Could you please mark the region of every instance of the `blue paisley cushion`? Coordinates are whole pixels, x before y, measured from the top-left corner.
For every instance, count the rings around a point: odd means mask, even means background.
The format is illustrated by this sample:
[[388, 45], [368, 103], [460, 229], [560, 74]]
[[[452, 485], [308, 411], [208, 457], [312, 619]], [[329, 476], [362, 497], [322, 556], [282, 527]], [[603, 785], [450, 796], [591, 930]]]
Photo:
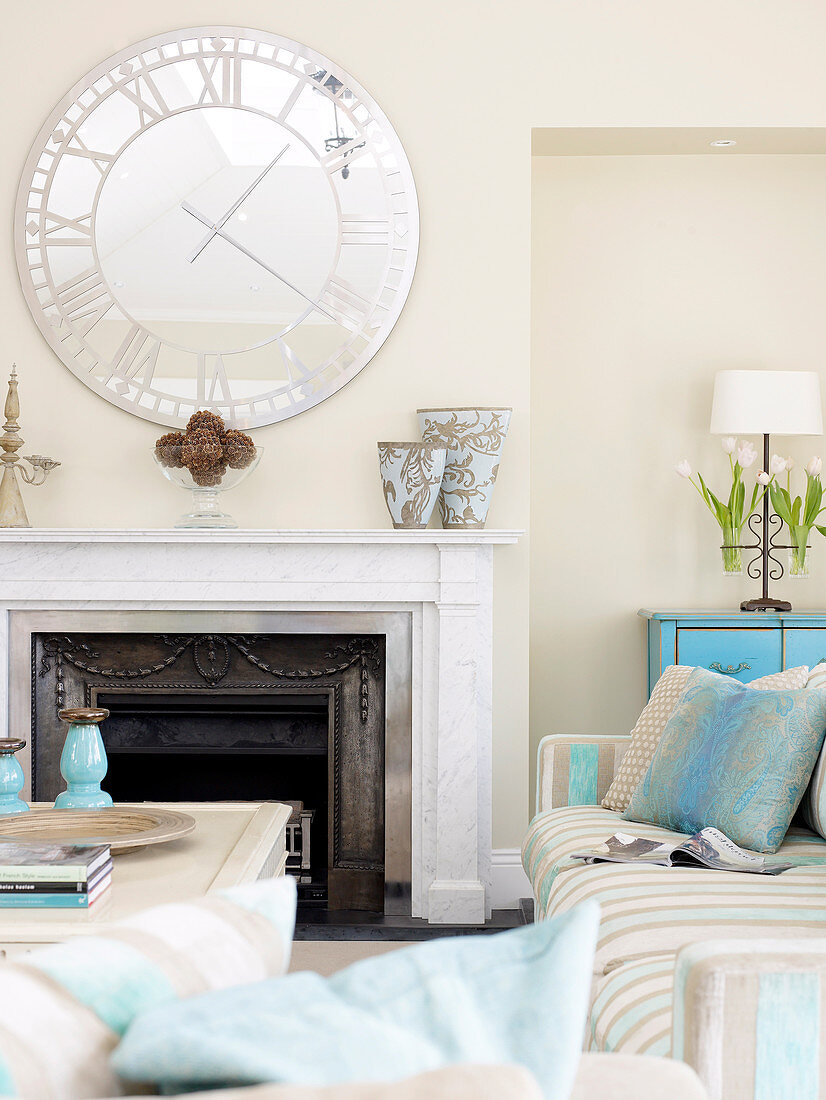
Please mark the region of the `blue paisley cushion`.
[[[801, 813], [804, 820], [813, 831], [826, 839], [826, 748], [820, 754], [807, 789], [801, 804]], [[806, 686], [808, 690], [826, 693], [826, 662], [822, 662], [811, 669]]]
[[698, 668], [691, 674], [679, 702], [667, 724], [646, 775], [635, 792], [623, 816], [626, 820], [649, 822], [689, 835], [707, 826], [717, 827], [741, 846], [759, 852], [775, 852], [781, 844], [810, 779], [826, 732], [826, 692], [806, 690], [756, 691], [726, 677]]

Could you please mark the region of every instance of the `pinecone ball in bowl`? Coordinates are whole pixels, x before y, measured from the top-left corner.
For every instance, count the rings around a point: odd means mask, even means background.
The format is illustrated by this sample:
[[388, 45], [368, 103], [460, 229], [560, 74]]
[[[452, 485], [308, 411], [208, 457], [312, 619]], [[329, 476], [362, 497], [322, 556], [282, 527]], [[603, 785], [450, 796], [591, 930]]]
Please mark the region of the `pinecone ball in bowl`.
[[177, 432], [171, 432], [160, 437], [155, 443], [155, 453], [159, 462], [165, 466], [173, 468], [183, 468], [184, 464], [181, 454], [184, 437], [183, 433]]
[[198, 471], [206, 472], [220, 465], [223, 455], [223, 449], [217, 433], [203, 428], [192, 432], [187, 432], [182, 448], [182, 462], [192, 472]]
[[226, 429], [223, 419], [218, 415], [208, 410], [199, 410], [192, 415], [189, 420], [187, 425], [186, 432], [188, 434], [201, 430], [206, 430], [215, 434], [223, 434]]
[[244, 469], [251, 464], [255, 457], [256, 449], [253, 441], [250, 436], [243, 432], [230, 428], [225, 434], [224, 450], [228, 464], [232, 469]]

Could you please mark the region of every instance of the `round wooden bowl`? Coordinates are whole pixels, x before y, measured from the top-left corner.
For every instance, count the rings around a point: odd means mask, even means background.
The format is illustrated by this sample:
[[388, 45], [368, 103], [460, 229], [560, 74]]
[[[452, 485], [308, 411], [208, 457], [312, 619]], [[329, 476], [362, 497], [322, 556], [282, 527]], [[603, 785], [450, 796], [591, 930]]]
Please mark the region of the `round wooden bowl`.
[[53, 844], [96, 845], [109, 844], [113, 856], [148, 846], [180, 839], [195, 830], [195, 820], [189, 815], [175, 811], [119, 805], [115, 807], [93, 810], [71, 810], [37, 809], [0, 819], [0, 841], [41, 842]]

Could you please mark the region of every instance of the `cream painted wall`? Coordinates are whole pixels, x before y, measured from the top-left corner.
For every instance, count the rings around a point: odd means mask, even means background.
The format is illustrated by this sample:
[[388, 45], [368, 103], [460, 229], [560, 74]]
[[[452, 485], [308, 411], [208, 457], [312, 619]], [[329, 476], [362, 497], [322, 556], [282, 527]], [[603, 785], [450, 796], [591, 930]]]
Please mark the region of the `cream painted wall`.
[[[492, 0], [305, 0], [41, 0], [27, 4], [2, 0], [3, 30], [9, 44], [0, 74], [4, 167], [0, 185], [4, 246], [0, 252], [0, 299], [5, 357], [21, 367], [24, 435], [32, 449], [53, 453], [66, 464], [45, 488], [28, 494], [32, 520], [39, 525], [100, 526], [168, 524], [180, 510], [180, 501], [150, 464], [154, 427], [120, 412], [85, 390], [52, 356], [31, 319], [20, 294], [11, 248], [11, 215], [17, 178], [32, 140], [52, 106], [78, 77], [112, 52], [163, 30], [210, 23], [249, 24], [303, 40], [342, 63], [376, 96], [398, 129], [410, 157], [420, 194], [422, 234], [419, 268], [409, 303], [394, 333], [373, 363], [337, 397], [291, 422], [257, 433], [267, 451], [266, 466], [235, 494], [234, 508], [243, 521], [262, 526], [374, 526], [388, 523], [376, 476], [375, 440], [414, 432], [417, 405], [511, 403], [515, 412], [490, 522], [501, 527], [526, 525], [529, 516], [530, 138], [531, 126], [823, 125], [826, 120], [825, 7], [817, 0], [696, 0], [688, 7], [680, 0], [523, 0], [507, 6]], [[517, 845], [528, 814], [528, 542], [497, 556], [494, 769], [494, 844]], [[595, 639], [623, 620], [625, 609], [593, 608]], [[543, 614], [562, 632], [567, 621], [546, 603]], [[546, 433], [548, 407], [535, 403], [540, 433]], [[590, 569], [587, 584], [604, 568], [601, 556]], [[583, 310], [583, 322], [593, 325], [593, 310]]]
[[[645, 697], [644, 630], [637, 608], [737, 608], [746, 594], [759, 594], [759, 582], [727, 580], [721, 576], [718, 528], [695, 491], [673, 473], [673, 464], [685, 455], [719, 489], [724, 486], [729, 463], [708, 428], [714, 372], [727, 367], [818, 370], [826, 387], [826, 156], [707, 156], [575, 157], [533, 159], [533, 251], [532, 648], [534, 741], [548, 731], [628, 732]], [[816, 535], [812, 580], [782, 583], [777, 589], [799, 607], [826, 607], [826, 542]], [[825, 451], [823, 439], [777, 439], [778, 449], [800, 462]]]

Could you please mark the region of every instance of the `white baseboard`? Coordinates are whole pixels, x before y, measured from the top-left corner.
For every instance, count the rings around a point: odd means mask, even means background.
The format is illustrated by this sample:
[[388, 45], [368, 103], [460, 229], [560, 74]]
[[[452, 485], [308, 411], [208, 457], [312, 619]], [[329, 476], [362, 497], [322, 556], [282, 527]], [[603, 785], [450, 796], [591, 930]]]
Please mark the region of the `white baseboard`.
[[520, 898], [532, 898], [532, 888], [522, 866], [520, 849], [498, 849], [492, 851], [491, 878], [491, 908], [496, 909], [518, 909]]

